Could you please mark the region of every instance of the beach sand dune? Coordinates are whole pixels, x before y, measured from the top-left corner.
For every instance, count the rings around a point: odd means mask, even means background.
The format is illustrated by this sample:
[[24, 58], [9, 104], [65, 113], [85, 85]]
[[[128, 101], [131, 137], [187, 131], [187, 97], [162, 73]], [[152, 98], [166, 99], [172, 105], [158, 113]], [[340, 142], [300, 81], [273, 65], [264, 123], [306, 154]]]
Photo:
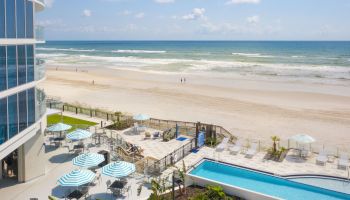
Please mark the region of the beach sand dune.
[[57, 70], [53, 67], [48, 67], [47, 79], [40, 85], [49, 96], [60, 97], [63, 101], [72, 103], [77, 102], [91, 106], [117, 111], [127, 112], [133, 114], [146, 113], [156, 118], [189, 121], [198, 121], [221, 125], [234, 134], [241, 137], [269, 141], [270, 136], [277, 135], [284, 140], [295, 134], [304, 133], [314, 136], [320, 145], [324, 143], [328, 146], [345, 146], [350, 144], [350, 89], [348, 85], [317, 84], [302, 82], [239, 80], [225, 78], [188, 75], [186, 84], [180, 84], [180, 75], [169, 75], [127, 71], [104, 68], [92, 68], [87, 71], [78, 71], [61, 68]]

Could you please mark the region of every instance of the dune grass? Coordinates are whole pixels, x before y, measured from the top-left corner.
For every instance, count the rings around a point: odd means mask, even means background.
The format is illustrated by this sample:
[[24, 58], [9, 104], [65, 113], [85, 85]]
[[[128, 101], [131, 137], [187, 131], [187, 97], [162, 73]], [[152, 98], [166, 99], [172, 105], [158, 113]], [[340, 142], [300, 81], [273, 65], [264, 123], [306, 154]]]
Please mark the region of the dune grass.
[[84, 128], [84, 129], [97, 124], [97, 123], [80, 119], [66, 116], [62, 116], [59, 114], [55, 114], [47, 117], [47, 122], [48, 126], [61, 122], [72, 126], [73, 127], [69, 130], [67, 131], [69, 132], [73, 131], [78, 128]]

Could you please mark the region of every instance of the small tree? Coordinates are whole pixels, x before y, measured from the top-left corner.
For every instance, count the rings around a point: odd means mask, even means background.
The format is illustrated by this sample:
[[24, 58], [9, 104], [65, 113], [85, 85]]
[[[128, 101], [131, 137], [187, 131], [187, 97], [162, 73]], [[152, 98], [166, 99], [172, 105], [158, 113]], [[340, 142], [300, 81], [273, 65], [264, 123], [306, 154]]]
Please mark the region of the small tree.
[[185, 182], [185, 178], [187, 171], [186, 166], [184, 160], [182, 160], [182, 169], [178, 168], [177, 169], [177, 170], [179, 177], [180, 178], [183, 185], [183, 186], [182, 190], [180, 184], [179, 186], [180, 188], [179, 189], [181, 193], [182, 194], [186, 194]]
[[272, 136], [271, 138], [273, 142], [273, 149], [272, 153], [275, 154], [277, 150], [277, 142], [281, 140], [280, 139], [278, 136]]

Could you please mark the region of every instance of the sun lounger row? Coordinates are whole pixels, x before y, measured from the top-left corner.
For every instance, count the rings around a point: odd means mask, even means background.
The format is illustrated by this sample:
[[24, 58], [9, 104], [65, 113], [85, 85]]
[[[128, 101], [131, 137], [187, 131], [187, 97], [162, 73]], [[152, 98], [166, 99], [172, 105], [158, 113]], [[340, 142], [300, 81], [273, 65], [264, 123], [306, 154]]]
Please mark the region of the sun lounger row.
[[[228, 146], [228, 144], [229, 138], [224, 138], [222, 142], [216, 147], [216, 151], [223, 151], [227, 149], [229, 150], [231, 154], [237, 154], [243, 150], [243, 148], [241, 140], [237, 140], [235, 144], [230, 146]], [[251, 157], [255, 155], [257, 153], [258, 145], [257, 143], [252, 143], [249, 148], [245, 151], [246, 156]]]
[[[345, 168], [349, 166], [350, 164], [348, 155], [344, 153], [342, 153], [339, 157], [338, 163], [338, 167], [341, 168]], [[327, 151], [322, 150], [324, 151], [320, 151], [317, 157], [316, 158], [316, 162], [319, 163], [326, 165], [324, 164], [326, 164], [328, 160], [328, 156], [329, 156], [327, 152]]]

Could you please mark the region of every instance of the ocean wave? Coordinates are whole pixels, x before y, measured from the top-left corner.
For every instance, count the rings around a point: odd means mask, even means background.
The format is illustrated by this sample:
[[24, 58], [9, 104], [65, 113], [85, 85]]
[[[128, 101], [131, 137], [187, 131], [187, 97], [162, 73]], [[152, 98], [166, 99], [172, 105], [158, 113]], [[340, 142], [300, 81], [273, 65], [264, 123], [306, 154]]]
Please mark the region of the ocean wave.
[[39, 58], [45, 58], [43, 59], [47, 58], [51, 58], [60, 57], [67, 56], [67, 54], [59, 53], [46, 54], [42, 53], [38, 53], [35, 55]]
[[72, 48], [66, 49], [62, 48], [64, 49], [60, 48], [47, 48], [40, 47], [36, 48], [37, 50], [48, 51], [65, 51], [80, 52], [93, 52], [97, 50], [94, 49], [78, 49]]
[[192, 59], [181, 59], [173, 58], [169, 59], [165, 58], [143, 58], [131, 56], [110, 56], [84, 55], [66, 55], [63, 57], [50, 57], [50, 53], [47, 58], [51, 63], [59, 65], [61, 64], [66, 65], [96, 66], [107, 67], [118, 69], [134, 70], [163, 73], [171, 72], [174, 73], [200, 73], [204, 72], [209, 73], [218, 73], [223, 75], [232, 74], [242, 74], [268, 76], [293, 77], [303, 78], [320, 78], [339, 79], [346, 80], [350, 79], [350, 67], [318, 65], [308, 65], [273, 63], [244, 62], [234, 61], [211, 60], [207, 59], [198, 60]]
[[239, 56], [249, 57], [264, 58], [271, 58], [276, 56], [268, 55], [264, 55], [257, 53], [232, 53], [232, 55]]
[[294, 55], [290, 57], [294, 58], [305, 58], [305, 56], [296, 55]]
[[141, 53], [148, 54], [162, 54], [167, 53], [167, 51], [155, 50], [114, 50], [111, 52], [116, 53], [123, 53], [138, 54], [143, 54]]

